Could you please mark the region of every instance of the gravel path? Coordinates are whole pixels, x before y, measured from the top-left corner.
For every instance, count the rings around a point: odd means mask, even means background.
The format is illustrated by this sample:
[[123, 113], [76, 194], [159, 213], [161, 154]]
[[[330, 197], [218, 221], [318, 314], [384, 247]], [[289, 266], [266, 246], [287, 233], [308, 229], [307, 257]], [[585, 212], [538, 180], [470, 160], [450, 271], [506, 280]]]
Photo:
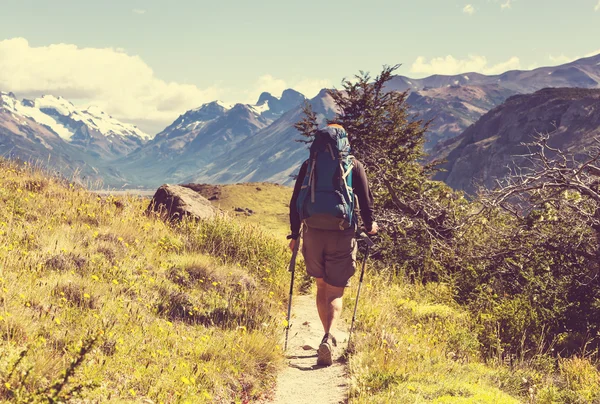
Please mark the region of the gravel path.
[[317, 313], [314, 296], [295, 296], [293, 299], [291, 327], [289, 332], [288, 349], [286, 353], [288, 365], [278, 376], [275, 404], [330, 404], [347, 403], [348, 388], [345, 362], [339, 358], [345, 350], [348, 334], [346, 325], [341, 323], [337, 326], [340, 330], [332, 332], [338, 341], [338, 345], [334, 352], [334, 361], [332, 366], [326, 367], [316, 366], [317, 354], [317, 349], [324, 333]]

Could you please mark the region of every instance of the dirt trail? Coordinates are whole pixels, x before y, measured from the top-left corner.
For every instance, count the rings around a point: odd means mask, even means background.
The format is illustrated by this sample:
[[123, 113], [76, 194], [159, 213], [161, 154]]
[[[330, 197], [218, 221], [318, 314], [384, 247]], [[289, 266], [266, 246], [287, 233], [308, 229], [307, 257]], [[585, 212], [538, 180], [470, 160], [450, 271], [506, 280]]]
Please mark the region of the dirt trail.
[[334, 351], [333, 365], [328, 367], [316, 366], [317, 356], [317, 349], [323, 336], [323, 329], [317, 313], [314, 296], [310, 295], [293, 297], [291, 328], [289, 332], [288, 348], [286, 355], [288, 365], [278, 376], [276, 393], [274, 403], [279, 404], [331, 404], [346, 403], [348, 389], [345, 364], [340, 359], [340, 355], [345, 351], [348, 336], [346, 324], [340, 323], [337, 330], [332, 330], [332, 334], [336, 337], [338, 344]]

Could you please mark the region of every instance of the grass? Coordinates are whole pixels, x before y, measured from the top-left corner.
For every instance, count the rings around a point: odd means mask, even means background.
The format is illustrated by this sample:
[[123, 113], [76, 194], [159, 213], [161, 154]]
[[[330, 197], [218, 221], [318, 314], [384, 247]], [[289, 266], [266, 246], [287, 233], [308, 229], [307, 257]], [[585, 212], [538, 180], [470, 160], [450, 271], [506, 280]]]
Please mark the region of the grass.
[[[287, 188], [257, 184], [228, 186], [221, 189], [222, 208], [248, 207], [256, 213], [233, 220], [225, 218], [170, 226], [145, 212], [149, 200], [131, 197], [100, 197], [29, 166], [0, 160], [0, 327], [0, 402], [61, 402], [81, 400], [91, 402], [211, 402], [238, 403], [263, 401], [272, 397], [277, 373], [284, 363], [280, 341], [284, 330], [289, 276], [286, 270], [289, 258], [282, 235], [287, 233]], [[353, 339], [355, 348], [348, 358], [351, 403], [600, 403], [600, 372], [590, 357], [557, 358], [541, 353], [532, 359], [506, 363], [482, 359], [477, 336], [481, 326], [453, 300], [453, 292], [447, 284], [413, 284], [387, 277], [386, 272], [371, 271], [366, 275]], [[345, 294], [345, 316], [350, 317], [358, 282]], [[258, 193], [273, 190], [273, 196], [252, 202]]]
[[[292, 193], [292, 188], [271, 183], [242, 183], [240, 184], [218, 185], [201, 185], [197, 188], [204, 197], [211, 198], [212, 205], [232, 213], [239, 220], [259, 225], [276, 236], [285, 237], [289, 232], [289, 203]], [[236, 213], [236, 208], [243, 211]]]
[[258, 227], [223, 219], [199, 223], [187, 222], [173, 228], [144, 213], [148, 201], [137, 198], [101, 198], [68, 183], [45, 176], [40, 170], [0, 160], [0, 205], [0, 344], [0, 400], [13, 402], [64, 401], [74, 397], [101, 402], [145, 401], [166, 402], [241, 402], [266, 398], [272, 394], [276, 372], [282, 364], [281, 348], [272, 342], [279, 340], [285, 317], [285, 268], [289, 255], [281, 241], [270, 237]]
[[[564, 403], [600, 403], [600, 373], [590, 358], [556, 358], [541, 353], [530, 360], [518, 360], [513, 363], [502, 363], [482, 360], [478, 339], [479, 327], [466, 310], [454, 303], [451, 289], [446, 285], [437, 283], [411, 284], [398, 281], [390, 282], [386, 275], [372, 271], [366, 275], [354, 336], [354, 353], [349, 356], [351, 403], [537, 403], [541, 404]], [[346, 307], [352, 307], [355, 289], [345, 295]]]

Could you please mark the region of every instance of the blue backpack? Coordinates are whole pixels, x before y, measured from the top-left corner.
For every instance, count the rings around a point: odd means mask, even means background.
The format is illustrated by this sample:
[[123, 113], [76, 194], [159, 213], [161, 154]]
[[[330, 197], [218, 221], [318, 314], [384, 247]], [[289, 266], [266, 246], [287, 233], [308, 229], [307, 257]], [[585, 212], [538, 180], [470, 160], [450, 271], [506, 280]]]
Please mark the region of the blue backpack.
[[330, 230], [343, 230], [356, 226], [356, 218], [354, 213], [355, 201], [352, 183], [352, 172], [354, 157], [350, 155], [350, 146], [347, 134], [343, 126], [332, 124], [317, 132], [310, 148], [310, 155], [306, 174], [297, 201], [297, 209], [301, 219], [308, 227]]

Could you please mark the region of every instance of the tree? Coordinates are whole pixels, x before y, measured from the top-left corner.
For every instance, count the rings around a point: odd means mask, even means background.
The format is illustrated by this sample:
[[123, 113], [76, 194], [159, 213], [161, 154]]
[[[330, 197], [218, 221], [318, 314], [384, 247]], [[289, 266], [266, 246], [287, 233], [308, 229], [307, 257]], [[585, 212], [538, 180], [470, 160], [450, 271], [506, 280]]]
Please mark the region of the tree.
[[423, 165], [425, 136], [429, 124], [410, 114], [406, 101], [408, 92], [387, 91], [386, 87], [399, 65], [383, 67], [382, 71], [374, 80], [369, 74], [362, 71], [351, 80], [342, 80], [343, 89], [329, 91], [339, 110], [337, 116], [329, 122], [342, 125], [348, 131], [354, 155], [365, 164], [375, 198], [378, 221], [383, 229], [378, 258], [384, 260], [387, 265], [398, 269], [403, 268], [412, 274], [436, 271], [442, 255], [447, 254], [447, 241], [452, 239], [454, 232], [461, 226], [459, 216], [452, 207], [462, 197], [444, 184], [430, 180], [434, 165]]
[[[461, 251], [463, 271], [455, 279], [459, 300], [471, 306], [474, 312], [487, 313], [492, 318], [504, 351], [522, 351], [556, 348], [556, 352], [569, 354], [585, 347], [597, 349], [600, 312], [600, 257], [599, 240], [600, 218], [600, 151], [596, 145], [575, 156], [548, 145], [550, 135], [539, 135], [534, 141], [525, 145], [529, 150], [519, 167], [513, 168], [512, 175], [498, 182], [498, 188], [481, 192], [477, 202], [484, 207], [485, 224], [479, 228], [477, 233], [463, 239], [465, 246], [470, 242], [470, 251]], [[484, 242], [478, 244], [474, 241], [476, 236]]]

